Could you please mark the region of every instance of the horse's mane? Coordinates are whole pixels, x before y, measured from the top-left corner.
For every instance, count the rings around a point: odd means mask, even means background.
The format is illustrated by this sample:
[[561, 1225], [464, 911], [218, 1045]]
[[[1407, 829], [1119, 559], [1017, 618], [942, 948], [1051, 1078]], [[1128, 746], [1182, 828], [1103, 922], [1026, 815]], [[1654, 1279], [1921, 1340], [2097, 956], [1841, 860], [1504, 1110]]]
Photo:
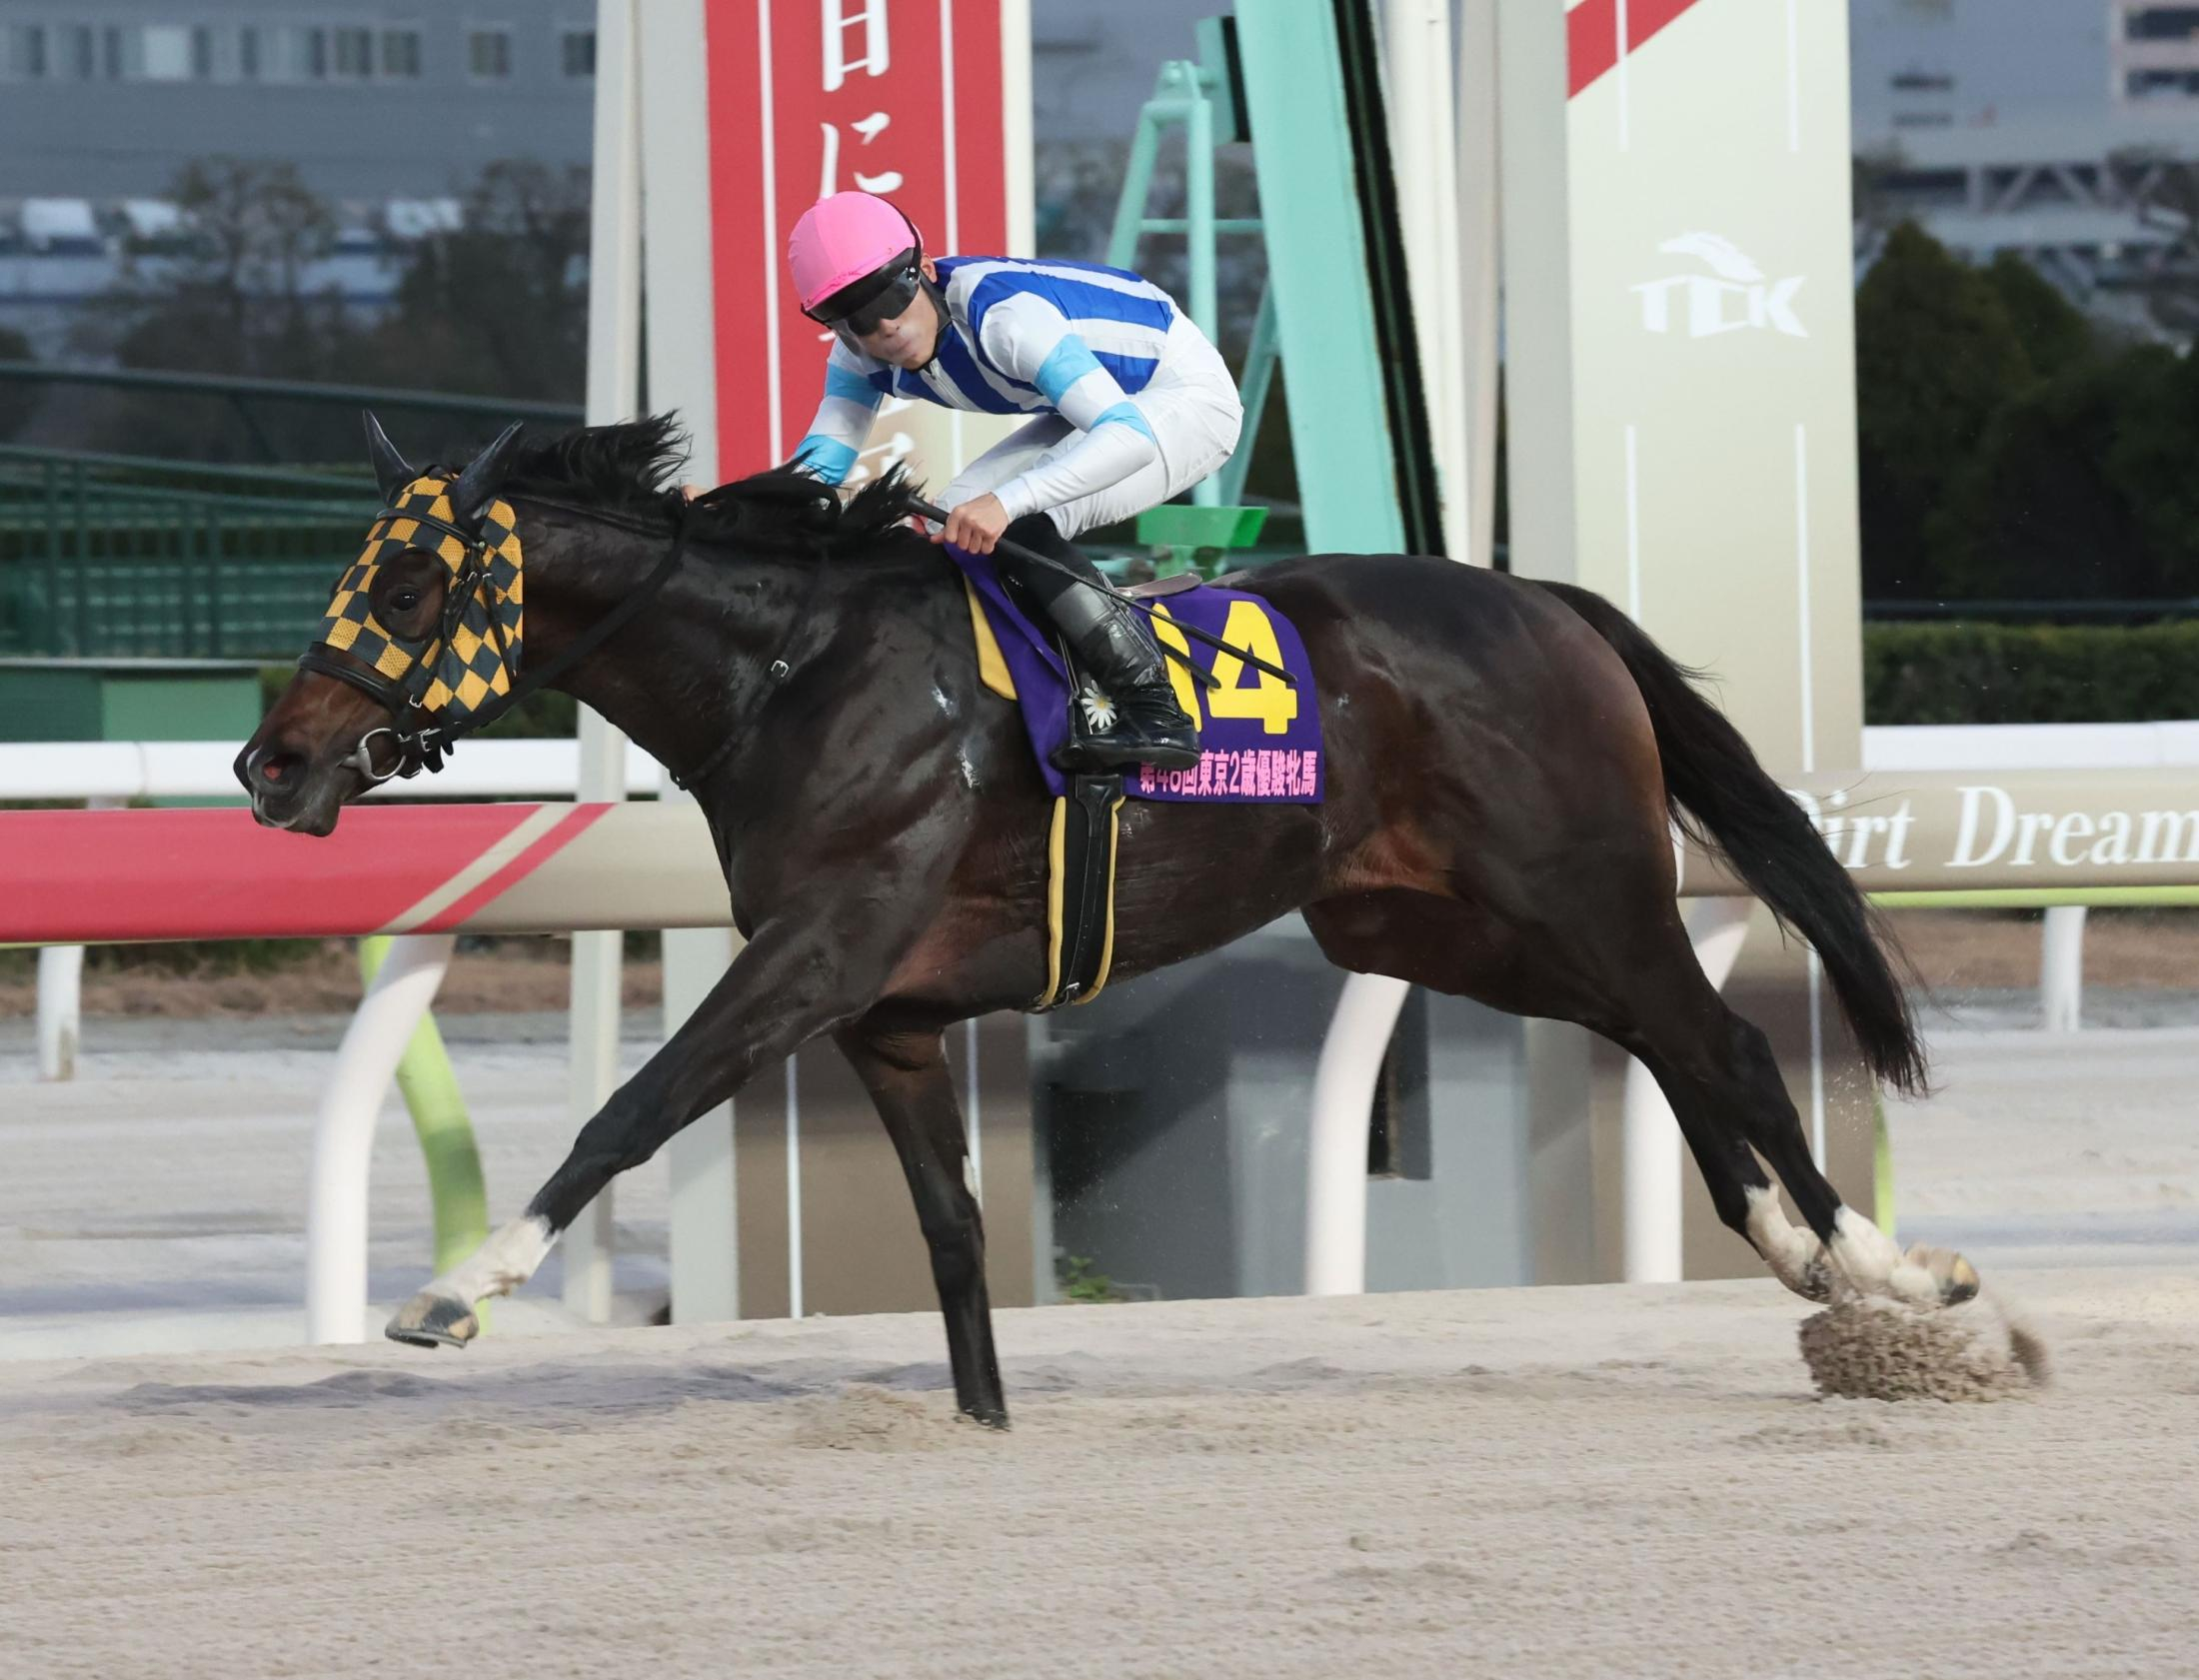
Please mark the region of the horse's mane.
[[719, 487], [687, 504], [676, 478], [688, 455], [688, 436], [672, 415], [658, 415], [616, 425], [581, 428], [537, 441], [524, 434], [500, 489], [506, 495], [543, 497], [673, 525], [685, 510], [691, 535], [699, 540], [759, 547], [841, 551], [871, 542], [890, 532], [905, 515], [913, 487], [898, 467], [887, 470], [845, 501], [835, 489], [786, 464]]

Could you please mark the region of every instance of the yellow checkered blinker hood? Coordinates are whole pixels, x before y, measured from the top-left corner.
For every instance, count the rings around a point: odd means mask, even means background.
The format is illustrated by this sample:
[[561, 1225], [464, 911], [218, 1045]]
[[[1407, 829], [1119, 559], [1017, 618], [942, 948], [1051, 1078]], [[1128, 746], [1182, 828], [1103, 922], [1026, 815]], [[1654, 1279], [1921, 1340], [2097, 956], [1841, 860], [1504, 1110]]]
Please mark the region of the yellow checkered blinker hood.
[[[490, 700], [510, 693], [520, 666], [524, 623], [522, 550], [512, 506], [502, 499], [491, 500], [480, 517], [477, 547], [455, 534], [450, 479], [421, 475], [395, 496], [371, 530], [360, 557], [343, 573], [316, 640], [365, 664], [389, 684], [400, 685], [418, 668], [430, 676], [418, 703], [421, 711], [445, 727], [468, 718]], [[439, 627], [420, 640], [396, 637], [376, 619], [370, 595], [380, 569], [410, 548], [435, 555], [448, 567], [447, 608]]]

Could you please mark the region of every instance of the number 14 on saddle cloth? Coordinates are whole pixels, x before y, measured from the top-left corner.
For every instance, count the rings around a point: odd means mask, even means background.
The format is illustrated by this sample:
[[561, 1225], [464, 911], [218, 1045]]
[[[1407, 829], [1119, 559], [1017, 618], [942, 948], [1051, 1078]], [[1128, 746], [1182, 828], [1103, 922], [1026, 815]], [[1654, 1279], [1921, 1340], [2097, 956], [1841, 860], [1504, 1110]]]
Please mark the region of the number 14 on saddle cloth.
[[[1201, 756], [1198, 766], [1174, 772], [1143, 767], [1123, 778], [1123, 793], [1135, 799], [1203, 803], [1320, 803], [1324, 780], [1318, 699], [1300, 635], [1270, 604], [1251, 595], [1201, 584], [1153, 602], [1152, 630], [1162, 644], [1186, 655], [1214, 680], [1212, 687], [1196, 681], [1174, 660], [1168, 661], [1177, 699], [1199, 729]], [[965, 574], [982, 673], [993, 691], [1017, 700], [1051, 794], [1067, 795], [1070, 778], [1052, 764], [1053, 753], [1069, 738], [1073, 680], [1054, 638], [1028, 618], [1004, 588], [991, 559], [948, 546], [947, 552]], [[1186, 624], [1292, 676], [1288, 683], [1239, 657], [1182, 634]]]

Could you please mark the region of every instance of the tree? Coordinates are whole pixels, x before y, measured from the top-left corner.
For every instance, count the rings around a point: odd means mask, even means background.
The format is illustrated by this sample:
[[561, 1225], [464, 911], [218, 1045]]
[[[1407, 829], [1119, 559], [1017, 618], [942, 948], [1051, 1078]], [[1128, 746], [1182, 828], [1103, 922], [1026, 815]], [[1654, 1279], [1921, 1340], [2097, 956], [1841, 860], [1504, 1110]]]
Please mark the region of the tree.
[[[287, 165], [268, 166], [218, 158], [187, 165], [170, 191], [186, 215], [189, 235], [180, 254], [138, 258], [79, 339], [79, 348], [131, 367], [312, 382], [355, 383], [463, 394], [579, 400], [585, 388], [589, 205], [588, 174], [519, 161], [492, 164], [467, 196], [463, 229], [422, 239], [402, 250], [391, 309], [378, 322], [313, 282], [313, 263], [331, 249], [336, 218]], [[101, 402], [87, 437], [94, 447], [188, 459], [265, 459], [265, 444], [219, 398], [111, 396]], [[288, 460], [350, 461], [359, 449], [356, 415], [327, 406], [256, 401], [253, 410]], [[415, 444], [419, 451], [483, 440], [459, 425]]]
[[1931, 513], [1972, 455], [1996, 412], [2035, 381], [2034, 368], [1999, 290], [1909, 222], [1894, 229], [1856, 294], [1859, 454], [1865, 596], [1927, 597], [1945, 593], [1932, 567], [1927, 527]]
[[176, 254], [132, 261], [114, 309], [124, 324], [113, 349], [123, 365], [273, 377], [315, 378], [334, 327], [341, 327], [341, 305], [306, 290], [310, 265], [330, 250], [336, 228], [333, 213], [301, 180], [293, 166], [217, 157], [186, 164], [169, 189], [191, 232]]
[[460, 393], [580, 401], [586, 385], [590, 180], [585, 167], [560, 171], [526, 159], [492, 163], [468, 196], [462, 230], [428, 236], [414, 245], [397, 288], [394, 310], [372, 335], [348, 349], [358, 378]]
[[2146, 593], [2185, 597], [2199, 596], [2199, 361], [2190, 349], [2179, 356], [2165, 350], [2132, 353], [2133, 358], [2144, 355], [2150, 377], [2132, 380], [2122, 395], [2117, 424], [2106, 445], [2106, 471], [2133, 512], [2149, 564], [2151, 584]]
[[2104, 464], [2105, 443], [2118, 423], [2118, 408], [2129, 381], [2151, 374], [2146, 352], [2074, 369], [2009, 401], [1953, 484], [1930, 526], [1942, 593], [1958, 597], [2059, 599], [2092, 596], [2115, 597], [2148, 594], [2141, 535], [2131, 508]]
[[1851, 216], [1854, 250], [1859, 259], [1875, 255], [1890, 232], [1903, 221], [1895, 196], [1888, 190], [1887, 180], [1905, 167], [1906, 160], [1898, 146], [1853, 154], [1851, 158]]
[[[39, 387], [30, 384], [6, 382], [0, 384], [0, 442], [10, 441], [20, 435], [38, 405]], [[0, 361], [28, 362], [34, 359], [30, 341], [17, 330], [0, 325]]]
[[2101, 353], [2100, 335], [2090, 319], [2028, 261], [2014, 252], [2002, 251], [1982, 272], [1985, 280], [1999, 298], [2036, 374], [2049, 378]]
[[[172, 253], [132, 258], [118, 287], [103, 299], [77, 335], [79, 347], [129, 368], [294, 380], [332, 379], [341, 344], [356, 330], [338, 294], [311, 289], [311, 265], [331, 248], [336, 224], [330, 208], [304, 184], [293, 166], [217, 157], [186, 164], [168, 192], [184, 214], [188, 235]], [[92, 434], [95, 447], [189, 459], [259, 459], [263, 448], [219, 399], [118, 395], [100, 406]], [[295, 458], [328, 459], [336, 448], [351, 455], [356, 442], [333, 415], [302, 409], [283, 417], [280, 434]]]
[[1976, 457], [1957, 481], [1931, 531], [1951, 593], [1979, 597], [2151, 599], [2199, 594], [2199, 478], [2189, 466], [2199, 455], [2199, 365], [2161, 346], [2140, 346], [2110, 358], [2076, 363], [2011, 402], [1993, 424]]

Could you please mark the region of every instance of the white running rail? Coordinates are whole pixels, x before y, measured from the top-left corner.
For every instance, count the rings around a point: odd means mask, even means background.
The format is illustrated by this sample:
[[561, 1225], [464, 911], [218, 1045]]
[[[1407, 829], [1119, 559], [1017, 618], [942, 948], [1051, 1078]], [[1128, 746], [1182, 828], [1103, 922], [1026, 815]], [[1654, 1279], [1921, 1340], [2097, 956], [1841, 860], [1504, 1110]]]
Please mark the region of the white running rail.
[[[228, 742], [91, 742], [40, 744], [0, 744], [0, 801], [83, 801], [92, 806], [116, 806], [138, 799], [211, 799], [243, 796], [231, 769], [239, 744]], [[379, 799], [573, 798], [580, 784], [581, 754], [576, 740], [469, 741], [439, 775], [393, 780], [368, 797]], [[51, 1081], [73, 1078], [81, 1032], [82, 947], [48, 947], [41, 951], [38, 970], [37, 1039], [39, 1078]], [[638, 750], [627, 755], [624, 779], [628, 795], [656, 795], [661, 771], [654, 761]]]
[[[243, 798], [231, 766], [241, 745], [234, 742], [89, 742], [46, 744], [0, 744], [0, 801], [104, 801]], [[569, 739], [464, 742], [440, 774], [390, 781], [369, 798], [487, 799], [532, 797], [573, 799], [580, 782], [579, 743]], [[654, 761], [637, 752], [627, 765], [626, 782], [629, 795], [654, 795], [660, 773]]]

